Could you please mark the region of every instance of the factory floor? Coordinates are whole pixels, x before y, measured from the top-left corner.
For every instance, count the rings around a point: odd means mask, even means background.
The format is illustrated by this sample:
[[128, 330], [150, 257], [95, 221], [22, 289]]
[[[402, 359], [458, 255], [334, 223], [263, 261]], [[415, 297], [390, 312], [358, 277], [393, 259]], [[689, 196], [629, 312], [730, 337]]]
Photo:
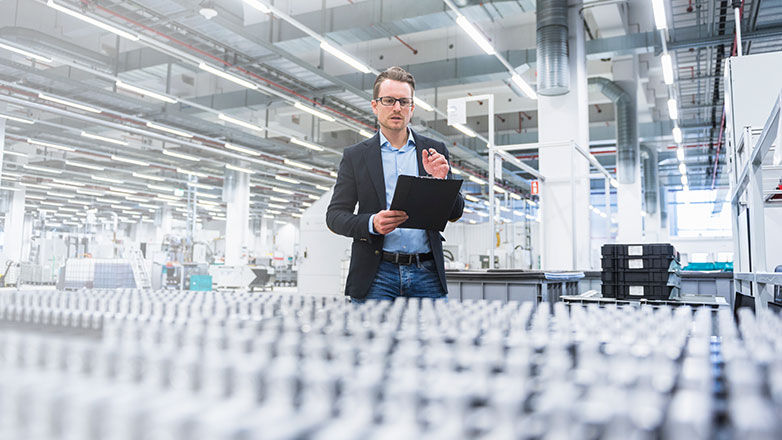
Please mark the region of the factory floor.
[[[270, 291], [264, 291], [256, 290], [256, 293], [279, 293], [294, 294], [298, 293], [298, 288], [295, 286], [279, 286]], [[23, 285], [17, 290], [27, 291], [43, 291], [50, 290], [54, 291], [57, 288], [53, 285]], [[18, 287], [0, 287], [0, 292], [15, 291]]]

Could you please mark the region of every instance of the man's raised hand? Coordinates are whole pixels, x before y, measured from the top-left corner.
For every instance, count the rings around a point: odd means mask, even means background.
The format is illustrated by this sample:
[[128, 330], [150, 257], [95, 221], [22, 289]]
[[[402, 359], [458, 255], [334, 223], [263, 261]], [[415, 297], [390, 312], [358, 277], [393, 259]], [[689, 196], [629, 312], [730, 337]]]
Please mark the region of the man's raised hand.
[[449, 170], [449, 166], [445, 156], [439, 153], [433, 148], [422, 150], [422, 159], [424, 168], [427, 173], [437, 178], [443, 179], [446, 178]]

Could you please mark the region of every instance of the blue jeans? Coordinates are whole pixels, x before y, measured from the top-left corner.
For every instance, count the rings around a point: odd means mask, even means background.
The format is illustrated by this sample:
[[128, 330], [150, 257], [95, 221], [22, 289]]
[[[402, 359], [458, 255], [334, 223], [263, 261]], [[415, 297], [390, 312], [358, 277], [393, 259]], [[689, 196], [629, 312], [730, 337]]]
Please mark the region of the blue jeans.
[[417, 264], [401, 265], [385, 261], [381, 261], [380, 265], [366, 297], [362, 299], [352, 299], [353, 303], [362, 304], [368, 299], [377, 300], [393, 300], [398, 297], [415, 298], [425, 298], [442, 299], [446, 298], [446, 293], [442, 286], [434, 260], [428, 260]]

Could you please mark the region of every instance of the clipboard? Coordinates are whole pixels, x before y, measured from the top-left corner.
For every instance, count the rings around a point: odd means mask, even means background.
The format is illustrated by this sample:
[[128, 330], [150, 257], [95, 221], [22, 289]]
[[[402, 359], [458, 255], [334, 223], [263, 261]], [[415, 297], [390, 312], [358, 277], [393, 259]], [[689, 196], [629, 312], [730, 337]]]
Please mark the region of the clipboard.
[[463, 180], [449, 179], [439, 179], [435, 178], [404, 175], [400, 175], [397, 180], [396, 186], [390, 209], [406, 211], [408, 219], [397, 228], [422, 229], [443, 231], [448, 221], [448, 217], [458, 196]]

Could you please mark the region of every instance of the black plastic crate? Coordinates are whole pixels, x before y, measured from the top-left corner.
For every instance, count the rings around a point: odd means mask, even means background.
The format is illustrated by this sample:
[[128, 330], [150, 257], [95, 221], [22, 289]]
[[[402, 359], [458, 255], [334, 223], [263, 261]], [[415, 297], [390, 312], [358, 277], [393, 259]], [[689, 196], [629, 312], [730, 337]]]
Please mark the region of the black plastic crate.
[[671, 244], [663, 243], [657, 244], [606, 244], [601, 247], [601, 254], [605, 257], [651, 257], [656, 256], [673, 258], [679, 261], [679, 254]]
[[668, 284], [672, 276], [678, 277], [678, 274], [671, 273], [666, 270], [636, 270], [620, 271], [604, 270], [601, 274], [601, 280], [603, 283], [616, 284], [630, 284], [634, 283], [651, 284], [658, 284], [663, 285]]
[[642, 299], [655, 300], [670, 299], [672, 292], [675, 296], [679, 288], [676, 286], [672, 286], [652, 284], [637, 284], [633, 285], [629, 284], [611, 284], [603, 282], [602, 287], [602, 296], [606, 298], [612, 298], [628, 300], [629, 299]]
[[638, 257], [614, 257], [604, 256], [601, 260], [601, 266], [603, 270], [668, 270], [674, 260], [673, 258], [660, 256]]

